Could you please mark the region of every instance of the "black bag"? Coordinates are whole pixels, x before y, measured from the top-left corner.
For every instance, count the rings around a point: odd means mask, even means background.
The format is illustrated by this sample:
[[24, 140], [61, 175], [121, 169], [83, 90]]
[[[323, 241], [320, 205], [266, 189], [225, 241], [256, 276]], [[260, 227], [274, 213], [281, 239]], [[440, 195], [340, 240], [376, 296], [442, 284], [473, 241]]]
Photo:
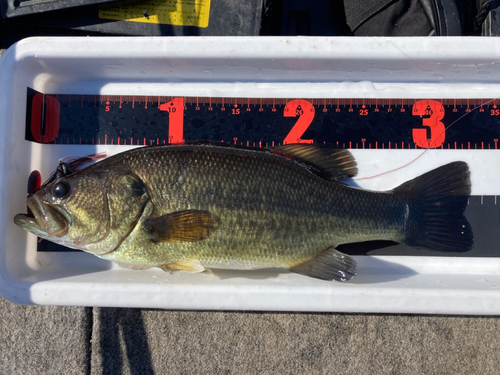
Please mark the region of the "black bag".
[[371, 0], [367, 1], [351, 0], [344, 0], [346, 22], [354, 36], [456, 36], [463, 35], [463, 27], [465, 20], [464, 4], [458, 0]]
[[262, 35], [306, 35], [339, 36], [349, 35], [356, 36], [450, 36], [473, 35], [500, 35], [500, 18], [496, 21], [496, 7], [500, 12], [500, 0], [347, 0], [339, 1], [317, 0], [264, 0], [262, 30]]

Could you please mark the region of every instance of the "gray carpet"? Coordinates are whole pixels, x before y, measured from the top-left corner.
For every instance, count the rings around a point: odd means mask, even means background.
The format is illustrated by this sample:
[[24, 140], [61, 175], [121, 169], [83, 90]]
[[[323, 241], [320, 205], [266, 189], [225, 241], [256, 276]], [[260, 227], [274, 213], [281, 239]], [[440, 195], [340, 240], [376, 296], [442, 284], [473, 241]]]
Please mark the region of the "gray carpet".
[[475, 318], [420, 316], [388, 316], [366, 315], [226, 312], [195, 312], [107, 309], [94, 309], [94, 322], [92, 360], [92, 372], [110, 374], [122, 369], [125, 374], [154, 373], [236, 374], [292, 374], [297, 373], [320, 374], [441, 374], [480, 373], [497, 374], [500, 356], [497, 336], [500, 320], [491, 318]]
[[390, 315], [312, 314], [239, 312], [173, 311], [130, 309], [20, 306], [0, 298], [1, 329], [0, 334], [0, 374], [243, 374], [479, 374], [498, 374], [500, 366], [500, 319], [492, 317], [457, 317]]
[[92, 308], [29, 306], [16, 305], [0, 297], [0, 351], [1, 355], [0, 368], [0, 374], [62, 374], [66, 373], [77, 374], [88, 374], [90, 370], [91, 349], [90, 342], [92, 331]]

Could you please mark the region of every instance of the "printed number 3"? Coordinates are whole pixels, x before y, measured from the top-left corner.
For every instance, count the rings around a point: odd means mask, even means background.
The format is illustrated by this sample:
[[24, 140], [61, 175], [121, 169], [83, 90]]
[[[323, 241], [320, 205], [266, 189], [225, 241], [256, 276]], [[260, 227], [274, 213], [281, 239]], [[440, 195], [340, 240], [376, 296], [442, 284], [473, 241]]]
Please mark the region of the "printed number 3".
[[427, 139], [428, 129], [417, 128], [412, 130], [413, 141], [418, 146], [422, 148], [437, 148], [443, 145], [445, 138], [445, 127], [441, 120], [443, 119], [445, 112], [443, 105], [439, 101], [431, 100], [420, 100], [413, 105], [412, 114], [416, 116], [422, 116], [422, 126], [430, 128], [430, 138]]

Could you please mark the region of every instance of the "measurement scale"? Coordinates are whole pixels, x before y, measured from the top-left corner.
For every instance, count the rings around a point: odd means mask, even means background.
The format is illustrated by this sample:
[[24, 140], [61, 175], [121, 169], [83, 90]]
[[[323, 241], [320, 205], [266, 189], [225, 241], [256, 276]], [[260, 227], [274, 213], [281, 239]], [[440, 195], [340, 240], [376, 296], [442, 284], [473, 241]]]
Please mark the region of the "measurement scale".
[[[63, 144], [152, 145], [198, 140], [208, 140], [260, 147], [291, 143], [326, 143], [339, 148], [388, 149], [427, 148], [458, 149], [497, 149], [500, 136], [500, 99], [453, 99], [433, 100], [411, 99], [333, 99], [233, 98], [80, 95], [44, 95], [28, 88], [26, 139], [34, 142]], [[445, 126], [455, 122], [452, 127], [445, 132]]]
[[[131, 145], [138, 146], [182, 143], [190, 141], [205, 140], [257, 147], [268, 147], [292, 143], [307, 143], [326, 144], [333, 147], [355, 149], [392, 149], [497, 150], [500, 136], [500, 103], [495, 99], [416, 99], [282, 98], [173, 97], [158, 96], [80, 95], [47, 95], [28, 89], [27, 99], [26, 140], [46, 144], [101, 145]], [[342, 245], [339, 249], [349, 254], [392, 255], [487, 256], [500, 256], [496, 248], [500, 240], [500, 207], [495, 196], [471, 196], [465, 214], [472, 226], [475, 238], [474, 250], [464, 253], [452, 253], [415, 249], [390, 242], [377, 241], [359, 244]], [[39, 251], [55, 251], [62, 247], [43, 240], [39, 245]]]

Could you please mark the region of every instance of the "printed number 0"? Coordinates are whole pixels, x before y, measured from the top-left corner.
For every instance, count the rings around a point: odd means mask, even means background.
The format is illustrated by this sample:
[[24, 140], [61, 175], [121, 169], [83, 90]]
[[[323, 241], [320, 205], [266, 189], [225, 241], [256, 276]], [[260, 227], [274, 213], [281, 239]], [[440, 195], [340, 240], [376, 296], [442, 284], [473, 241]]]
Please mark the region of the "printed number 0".
[[309, 102], [305, 100], [299, 99], [295, 99], [287, 103], [284, 109], [284, 117], [299, 117], [297, 121], [293, 127], [284, 140], [282, 144], [299, 143], [313, 143], [313, 140], [307, 140], [301, 139], [302, 136], [307, 129], [311, 123], [315, 115], [315, 109], [313, 105]]
[[431, 138], [427, 138], [427, 129], [416, 128], [412, 130], [413, 140], [416, 145], [422, 148], [437, 148], [443, 145], [445, 138], [445, 127], [441, 120], [443, 119], [445, 112], [443, 105], [439, 101], [431, 100], [420, 100], [413, 105], [412, 114], [416, 116], [426, 116], [422, 118], [422, 126], [431, 128], [430, 129]]
[[32, 104], [31, 121], [31, 134], [36, 141], [42, 143], [50, 143], [55, 141], [59, 133], [60, 115], [60, 106], [59, 102], [56, 98], [46, 94], [44, 99], [43, 94], [36, 94], [33, 98]]

